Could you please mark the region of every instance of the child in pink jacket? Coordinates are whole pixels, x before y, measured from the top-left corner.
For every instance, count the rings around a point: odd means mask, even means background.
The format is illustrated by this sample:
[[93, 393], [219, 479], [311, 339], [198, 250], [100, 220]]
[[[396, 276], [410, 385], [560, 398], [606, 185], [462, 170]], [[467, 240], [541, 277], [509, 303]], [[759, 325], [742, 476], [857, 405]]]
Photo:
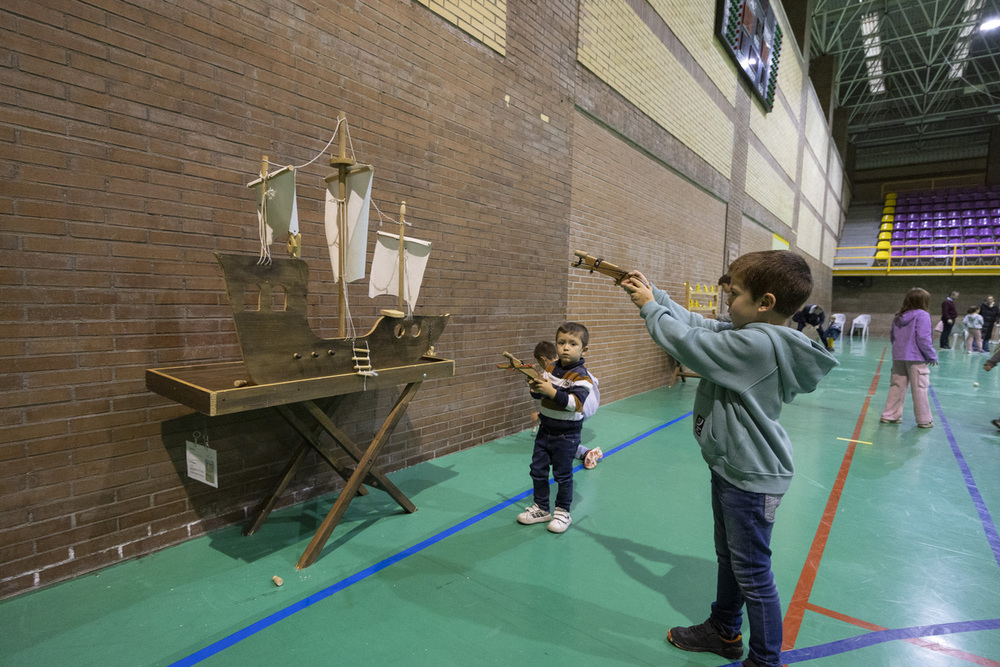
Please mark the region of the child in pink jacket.
[[931, 319], [928, 311], [930, 295], [924, 289], [914, 288], [906, 293], [901, 307], [893, 319], [890, 335], [893, 358], [890, 380], [890, 390], [881, 418], [881, 423], [901, 423], [907, 387], [911, 389], [914, 406], [914, 413], [919, 428], [932, 428], [933, 421], [928, 399], [929, 377], [929, 365], [936, 365], [938, 360], [933, 345]]

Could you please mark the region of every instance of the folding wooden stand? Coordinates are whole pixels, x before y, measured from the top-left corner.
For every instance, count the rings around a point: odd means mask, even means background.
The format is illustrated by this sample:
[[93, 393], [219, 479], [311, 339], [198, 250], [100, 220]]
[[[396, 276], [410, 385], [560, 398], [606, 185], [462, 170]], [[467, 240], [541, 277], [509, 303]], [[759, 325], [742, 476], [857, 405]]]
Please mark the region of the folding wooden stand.
[[[718, 315], [721, 294], [719, 286], [702, 285], [696, 284], [693, 288], [689, 282], [685, 282], [685, 304], [688, 311], [700, 314], [708, 318], [715, 319]], [[700, 378], [700, 375], [684, 368], [681, 364], [668, 355], [668, 378], [667, 385], [672, 388], [679, 377], [682, 382], [686, 382], [686, 378]]]
[[[377, 371], [379, 375], [366, 377], [353, 374], [337, 375], [258, 385], [250, 384], [243, 362], [224, 363], [146, 370], [146, 385], [150, 390], [209, 416], [239, 413], [251, 410], [273, 407], [303, 438], [268, 496], [264, 498], [244, 528], [243, 533], [249, 535], [257, 531], [266, 519], [311, 449], [317, 452], [345, 481], [345, 485], [296, 565], [299, 570], [313, 564], [354, 497], [368, 493], [363, 484], [385, 491], [409, 514], [417, 508], [375, 465], [376, 460], [424, 380], [454, 376], [454, 361], [424, 355], [414, 364]], [[371, 442], [364, 448], [358, 446], [328, 416], [328, 411], [347, 395], [377, 388], [402, 385], [406, 385]], [[321, 446], [319, 435], [325, 431], [355, 462], [354, 470], [344, 467]]]

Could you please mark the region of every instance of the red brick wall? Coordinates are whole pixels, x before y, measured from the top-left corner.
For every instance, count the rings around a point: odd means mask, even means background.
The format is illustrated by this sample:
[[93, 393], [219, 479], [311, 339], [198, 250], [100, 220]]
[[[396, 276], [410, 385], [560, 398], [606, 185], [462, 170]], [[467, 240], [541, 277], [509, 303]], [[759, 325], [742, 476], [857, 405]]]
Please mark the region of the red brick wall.
[[[714, 285], [723, 272], [722, 253], [726, 203], [705, 192], [583, 116], [574, 124], [574, 170], [571, 236], [572, 248], [598, 256], [627, 269], [636, 269], [678, 301], [684, 302], [684, 281]], [[666, 357], [649, 336], [637, 310], [611, 278], [572, 267], [569, 273], [568, 317], [589, 325], [591, 340], [587, 367], [600, 379], [602, 402], [609, 402], [664, 384]]]
[[[436, 349], [456, 362], [456, 378], [426, 383], [379, 461], [389, 471], [504, 436], [525, 427], [530, 406], [523, 385], [495, 369], [501, 349], [525, 355], [567, 317], [593, 324], [593, 363], [607, 402], [663, 383], [663, 373], [646, 371], [642, 383], [626, 382], [644, 355], [660, 354], [643, 336], [634, 308], [602, 279], [571, 272], [568, 259], [574, 246], [613, 253], [674, 291], [686, 280], [715, 280], [723, 268], [728, 182], [575, 63], [576, 2], [508, 2], [506, 53], [500, 56], [418, 4], [396, 0], [241, 2], [214, 0], [72, 2], [68, 0], [8, 0], [0, 11], [0, 183], [0, 597], [9, 596], [146, 553], [245, 519], [281, 468], [297, 438], [270, 410], [210, 419], [145, 390], [146, 368], [239, 359], [239, 349], [213, 252], [256, 254], [258, 245], [251, 181], [264, 153], [279, 164], [304, 164], [324, 148], [343, 109], [358, 158], [376, 166], [375, 203], [392, 216], [404, 199], [413, 234], [434, 243], [418, 309], [454, 316]], [[299, 173], [299, 206], [305, 258], [311, 269], [309, 317], [317, 334], [336, 336], [336, 298], [322, 235], [322, 179], [330, 170], [322, 158]], [[358, 440], [369, 437], [399, 393], [380, 389], [345, 400], [334, 416]], [[215, 489], [186, 478], [184, 444], [198, 432], [219, 452], [220, 486]], [[285, 505], [338, 489], [340, 482], [312, 457], [280, 501]], [[366, 284], [350, 285], [354, 324], [366, 331], [388, 299], [366, 304]], [[639, 172], [622, 192], [603, 194], [622, 172]]]

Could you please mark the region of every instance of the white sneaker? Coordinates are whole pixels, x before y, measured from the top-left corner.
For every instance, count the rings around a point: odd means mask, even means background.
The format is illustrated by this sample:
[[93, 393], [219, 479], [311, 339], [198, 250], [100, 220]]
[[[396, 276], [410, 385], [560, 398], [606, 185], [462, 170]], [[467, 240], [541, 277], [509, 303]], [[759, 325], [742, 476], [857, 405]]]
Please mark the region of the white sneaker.
[[556, 508], [553, 516], [547, 527], [550, 532], [557, 533], [561, 533], [565, 532], [572, 522], [570, 514], [567, 510], [560, 508]]
[[551, 513], [547, 510], [543, 510], [536, 505], [538, 504], [533, 504], [517, 516], [517, 521], [522, 524], [527, 525], [550, 521], [552, 517]]
[[603, 452], [600, 447], [596, 447], [587, 451], [584, 460], [584, 468], [589, 470], [595, 468], [597, 464], [603, 457]]

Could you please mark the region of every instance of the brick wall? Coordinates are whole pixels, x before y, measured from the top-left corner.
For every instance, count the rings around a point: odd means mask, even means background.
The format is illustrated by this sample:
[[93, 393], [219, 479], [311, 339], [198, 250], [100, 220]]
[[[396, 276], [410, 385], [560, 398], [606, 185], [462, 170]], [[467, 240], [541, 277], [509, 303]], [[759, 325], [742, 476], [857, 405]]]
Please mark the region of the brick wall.
[[[577, 0], [429, 3], [371, 0], [348, 3], [109, 0], [98, 4], [53, 0], [9, 0], [0, 11], [0, 145], [3, 185], [0, 189], [0, 596], [9, 596], [153, 551], [244, 519], [279, 472], [297, 437], [269, 410], [209, 419], [145, 390], [145, 369], [239, 359], [239, 348], [213, 252], [257, 254], [258, 244], [253, 196], [247, 188], [266, 153], [274, 163], [303, 165], [324, 148], [343, 109], [357, 156], [376, 167], [375, 204], [393, 216], [404, 199], [413, 234], [434, 243], [418, 310], [453, 314], [436, 350], [456, 362], [456, 378], [425, 383], [379, 462], [390, 471], [524, 429], [531, 406], [522, 385], [495, 369], [501, 349], [526, 355], [564, 319], [580, 319], [593, 327], [592, 363], [607, 402], [663, 383], [662, 356], [643, 335], [633, 308], [606, 279], [569, 269], [571, 251], [579, 247], [639, 269], [667, 289], [717, 279], [748, 223], [765, 238], [774, 231], [794, 240], [794, 228], [744, 191], [750, 113], [760, 113], [733, 75], [732, 90], [718, 90], [721, 52], [703, 44], [689, 52], [642, 0], [617, 5], [659, 59], [676, 61], [712, 110], [712, 123], [732, 126], [721, 149], [698, 134], [697, 120], [656, 107], [660, 123], [578, 61]], [[336, 295], [323, 240], [323, 177], [330, 171], [325, 158], [301, 169], [298, 179], [303, 258], [310, 267], [309, 319], [319, 336], [337, 335]], [[333, 415], [354, 438], [369, 439], [399, 392], [378, 389], [344, 400]], [[215, 489], [186, 478], [185, 443], [197, 436], [218, 451], [220, 485]], [[280, 500], [285, 505], [338, 489], [340, 481], [312, 457]], [[366, 303], [367, 284], [349, 285], [353, 323], [364, 332], [390, 299]], [[829, 269], [812, 260], [819, 288], [829, 294]], [[798, 80], [784, 105], [801, 110]], [[698, 36], [693, 19], [684, 23], [684, 40]], [[700, 4], [690, 0], [680, 15], [690, 17]]]

